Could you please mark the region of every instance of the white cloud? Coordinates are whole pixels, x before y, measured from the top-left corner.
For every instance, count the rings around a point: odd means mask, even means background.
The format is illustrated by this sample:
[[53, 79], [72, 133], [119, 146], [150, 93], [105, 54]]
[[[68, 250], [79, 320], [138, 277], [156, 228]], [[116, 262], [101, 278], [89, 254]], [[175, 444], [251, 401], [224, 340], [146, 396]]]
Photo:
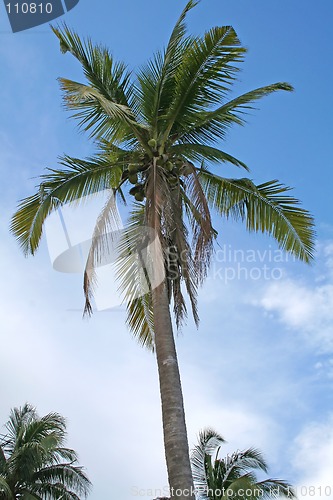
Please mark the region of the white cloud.
[[333, 498], [332, 469], [333, 471], [333, 415], [323, 422], [313, 422], [307, 425], [296, 438], [293, 444], [294, 453], [293, 466], [299, 478], [297, 486], [298, 499], [303, 500], [317, 498]]
[[332, 264], [333, 245], [330, 243], [322, 246], [321, 253], [324, 258], [324, 265], [325, 271], [320, 280], [321, 284], [316, 283], [319, 270], [312, 283], [306, 283], [301, 279], [284, 278], [269, 284], [260, 290], [259, 294], [259, 298], [251, 301], [253, 305], [263, 308], [267, 313], [276, 314], [279, 320], [285, 325], [300, 332], [304, 339], [310, 346], [315, 347], [318, 352], [325, 353], [333, 352], [333, 284], [331, 272]]

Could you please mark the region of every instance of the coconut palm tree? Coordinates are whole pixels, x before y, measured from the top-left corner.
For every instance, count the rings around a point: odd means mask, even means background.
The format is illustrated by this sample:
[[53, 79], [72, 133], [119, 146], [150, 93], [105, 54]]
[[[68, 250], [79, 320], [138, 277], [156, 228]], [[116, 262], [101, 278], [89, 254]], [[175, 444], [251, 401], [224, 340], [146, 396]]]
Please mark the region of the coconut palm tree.
[[65, 500], [87, 498], [91, 483], [81, 467], [77, 465], [77, 455], [75, 451], [64, 447], [66, 435], [66, 426], [64, 418], [56, 413], [50, 413], [43, 417], [39, 417], [35, 408], [26, 403], [22, 408], [15, 408], [11, 410], [10, 417], [5, 426], [8, 433], [0, 436], [0, 499], [7, 500], [21, 499], [30, 500]]
[[[34, 254], [38, 247], [46, 218], [64, 204], [84, 200], [86, 195], [109, 189], [111, 194], [97, 221], [84, 275], [85, 313], [91, 313], [95, 271], [108, 247], [108, 237], [118, 226], [116, 200], [131, 201], [130, 217], [119, 247], [120, 257], [118, 265], [120, 284], [126, 298], [129, 328], [142, 344], [155, 350], [159, 375], [166, 460], [170, 487], [174, 490], [188, 490], [193, 485], [190, 464], [181, 385], [170, 312], [172, 307], [178, 329], [187, 317], [185, 290], [188, 296], [195, 322], [199, 322], [197, 307], [197, 290], [207, 274], [217, 232], [213, 228], [210, 209], [225, 217], [244, 221], [248, 230], [273, 235], [280, 247], [306, 262], [311, 261], [313, 246], [313, 221], [308, 212], [300, 207], [298, 200], [287, 194], [289, 188], [274, 180], [258, 185], [248, 178], [229, 178], [222, 175], [225, 164], [230, 163], [248, 172], [248, 166], [218, 147], [230, 126], [244, 123], [243, 115], [259, 98], [280, 90], [291, 91], [289, 83], [277, 83], [257, 89], [227, 100], [245, 51], [231, 26], [214, 27], [201, 37], [187, 35], [185, 21], [186, 14], [199, 2], [190, 0], [178, 20], [165, 50], [156, 54], [136, 75], [128, 71], [123, 63], [115, 61], [107, 49], [88, 40], [84, 41], [66, 25], [52, 29], [60, 41], [61, 52], [72, 54], [82, 66], [86, 83], [60, 78], [65, 104], [78, 121], [80, 128], [90, 133], [96, 144], [96, 154], [86, 160], [65, 156], [60, 161], [61, 167], [48, 170], [41, 178], [36, 193], [22, 201], [13, 217], [11, 227], [25, 254]], [[141, 259], [141, 249], [156, 246], [154, 260]], [[152, 269], [165, 273], [159, 285], [155, 286], [150, 278]]]
[[192, 452], [191, 459], [194, 483], [197, 495], [197, 500], [221, 500], [227, 498], [238, 500], [261, 498], [265, 499], [278, 498], [295, 498], [295, 493], [291, 485], [285, 481], [273, 479], [257, 480], [257, 472], [267, 473], [268, 469], [267, 464], [260, 451], [254, 448], [250, 448], [244, 451], [237, 451], [223, 458], [219, 458], [221, 446], [225, 441], [220, 435], [211, 428], [207, 428], [199, 433], [199, 442]]

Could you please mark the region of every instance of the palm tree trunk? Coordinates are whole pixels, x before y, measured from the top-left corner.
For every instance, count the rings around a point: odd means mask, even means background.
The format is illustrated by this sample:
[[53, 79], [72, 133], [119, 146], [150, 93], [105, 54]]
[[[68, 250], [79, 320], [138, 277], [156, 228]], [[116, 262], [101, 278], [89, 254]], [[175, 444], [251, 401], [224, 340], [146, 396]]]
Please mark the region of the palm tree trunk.
[[154, 326], [155, 334], [155, 344], [160, 386], [165, 453], [166, 459], [171, 499], [184, 500], [195, 499], [192, 475], [189, 457], [189, 452], [183, 400], [179, 370], [169, 308], [169, 302], [165, 284], [163, 283], [152, 291], [153, 299]]

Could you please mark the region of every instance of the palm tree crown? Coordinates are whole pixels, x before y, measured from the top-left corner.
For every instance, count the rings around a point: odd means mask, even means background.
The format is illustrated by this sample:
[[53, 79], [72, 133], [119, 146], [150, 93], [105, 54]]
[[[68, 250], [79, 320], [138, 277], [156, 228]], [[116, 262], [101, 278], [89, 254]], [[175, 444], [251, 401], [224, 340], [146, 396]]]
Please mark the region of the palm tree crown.
[[62, 51], [71, 53], [82, 65], [87, 84], [59, 78], [66, 106], [72, 110], [81, 127], [97, 141], [97, 155], [85, 160], [65, 156], [61, 160], [62, 169], [51, 169], [43, 175], [37, 193], [22, 201], [11, 226], [25, 253], [35, 253], [41, 237], [44, 222], [48, 215], [62, 204], [82, 199], [86, 195], [105, 189], [112, 189], [112, 194], [99, 219], [95, 232], [85, 274], [86, 311], [91, 312], [93, 269], [98, 264], [104, 240], [101, 236], [117, 226], [113, 196], [124, 199], [124, 190], [129, 184], [134, 203], [122, 256], [121, 283], [127, 295], [129, 327], [144, 345], [152, 346], [151, 297], [139, 292], [140, 279], [128, 279], [129, 273], [133, 278], [133, 269], [125, 262], [135, 249], [130, 244], [139, 245], [133, 236], [138, 226], [152, 227], [158, 233], [164, 256], [169, 298], [172, 302], [178, 326], [187, 314], [181, 283], [185, 284], [197, 323], [196, 291], [207, 272], [216, 234], [212, 225], [210, 208], [222, 216], [243, 220], [248, 230], [265, 232], [272, 235], [283, 249], [306, 261], [312, 259], [313, 239], [313, 221], [308, 212], [298, 206], [298, 200], [286, 194], [291, 189], [274, 180], [256, 186], [250, 178], [227, 178], [212, 172], [212, 164], [230, 163], [248, 171], [247, 166], [241, 161], [214, 146], [214, 142], [223, 140], [230, 125], [244, 123], [243, 115], [259, 98], [279, 90], [292, 91], [292, 86], [286, 83], [278, 83], [256, 89], [231, 100], [227, 100], [246, 50], [242, 46], [233, 28], [229, 26], [212, 28], [202, 38], [186, 35], [185, 14], [199, 2], [189, 0], [172, 33], [165, 52], [157, 54], [133, 77], [124, 64], [115, 61], [106, 48], [81, 41], [78, 35], [66, 27], [52, 29], [60, 41]]
[[199, 433], [199, 442], [192, 452], [191, 459], [194, 483], [197, 493], [197, 500], [219, 500], [230, 497], [234, 500], [263, 498], [264, 499], [285, 497], [294, 499], [295, 493], [291, 485], [285, 481], [273, 479], [257, 480], [257, 471], [267, 473], [267, 464], [259, 450], [252, 448], [242, 451], [237, 451], [223, 458], [219, 458], [221, 446], [225, 441], [222, 437], [212, 429], [208, 428]]
[[85, 498], [88, 494], [90, 487], [90, 482], [83, 470], [77, 463], [77, 455], [75, 451], [64, 447], [66, 432], [65, 419], [57, 413], [50, 413], [43, 417], [39, 417], [34, 407], [26, 403], [22, 408], [14, 408], [6, 425], [7, 434], [0, 436], [0, 499], [7, 500], [21, 499], [50, 500], [65, 500]]

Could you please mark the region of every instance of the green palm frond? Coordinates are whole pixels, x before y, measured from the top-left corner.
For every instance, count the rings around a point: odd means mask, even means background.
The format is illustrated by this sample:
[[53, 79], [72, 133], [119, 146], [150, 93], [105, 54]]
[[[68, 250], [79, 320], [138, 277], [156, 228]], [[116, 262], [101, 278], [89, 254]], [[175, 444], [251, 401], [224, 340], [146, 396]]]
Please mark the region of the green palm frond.
[[154, 263], [145, 254], [151, 239], [151, 235], [149, 230], [147, 230], [147, 222], [145, 218], [145, 210], [143, 205], [139, 204], [134, 204], [126, 227], [123, 231], [118, 247], [119, 256], [116, 265], [116, 272], [119, 283], [119, 290], [124, 296], [127, 309], [127, 323], [134, 337], [138, 339], [139, 343], [153, 351], [154, 344], [153, 329], [153, 321], [150, 278], [153, 276], [154, 269], [146, 267]]
[[84, 272], [84, 289], [85, 301], [84, 314], [91, 314], [92, 310], [91, 301], [93, 297], [93, 293], [97, 282], [96, 277], [96, 268], [104, 263], [102, 261], [107, 261], [112, 252], [112, 247], [114, 243], [115, 235], [117, 235], [121, 227], [121, 221], [116, 202], [116, 191], [112, 190], [100, 214], [97, 219], [93, 233], [90, 247]]
[[43, 226], [46, 219], [51, 213], [59, 207], [59, 201], [53, 197], [49, 197], [45, 200], [41, 199], [40, 193], [26, 198], [19, 203], [18, 209], [12, 219], [10, 228], [18, 240], [25, 255], [31, 254], [34, 255], [39, 245], [43, 230]]
[[245, 490], [247, 499], [252, 500], [259, 498], [278, 498], [282, 496], [288, 498], [295, 498], [294, 488], [287, 482], [282, 480], [268, 479], [258, 482], [256, 475], [257, 470], [267, 473], [267, 464], [260, 451], [254, 448], [250, 448], [244, 451], [237, 451], [223, 458], [219, 458], [220, 449], [225, 440], [214, 430], [208, 427], [199, 433], [198, 444], [192, 451], [191, 460], [194, 483], [197, 493], [197, 498], [201, 500], [224, 500], [229, 497], [238, 500], [243, 499]]
[[114, 61], [112, 56], [107, 49], [101, 46], [92, 44], [91, 40], [81, 41], [79, 36], [64, 24], [62, 29], [53, 27], [52, 29], [60, 41], [61, 48], [72, 53], [81, 64], [90, 86], [85, 85], [65, 79], [60, 79], [61, 86], [64, 93], [65, 104], [71, 109], [83, 110], [73, 116], [79, 119], [79, 123], [83, 130], [90, 131], [92, 137], [102, 137], [120, 142], [134, 140], [138, 140], [144, 147], [146, 143], [146, 136], [144, 128], [136, 119], [135, 112], [135, 106], [131, 106], [133, 91], [133, 85], [130, 81], [130, 74], [123, 63]]
[[6, 425], [8, 433], [0, 438], [0, 447], [3, 451], [4, 467], [0, 468], [0, 498], [13, 500], [19, 498], [40, 500], [44, 499], [57, 500], [61, 498], [79, 499], [88, 495], [91, 484], [81, 467], [77, 465], [77, 456], [75, 451], [62, 446], [66, 437], [66, 426], [65, 419], [57, 413], [52, 412], [42, 417], [38, 416], [35, 408], [29, 404], [25, 404], [22, 408], [14, 408], [11, 412], [9, 420]]
[[170, 151], [177, 156], [180, 155], [185, 157], [189, 160], [202, 164], [202, 162], [223, 163], [230, 163], [238, 167], [244, 168], [245, 170], [249, 171], [249, 168], [241, 161], [229, 154], [216, 148], [207, 145], [201, 144], [183, 143], [179, 143], [181, 144], [176, 144], [171, 147]]
[[78, 120], [79, 127], [85, 131], [89, 131], [91, 137], [102, 137], [110, 141], [124, 142], [135, 139], [135, 135], [133, 135], [131, 124], [134, 123], [134, 117], [130, 109], [126, 106], [113, 101], [110, 97], [104, 95], [97, 89], [68, 79], [60, 78], [59, 80], [61, 89], [64, 95], [64, 101], [67, 108], [71, 110], [78, 111], [72, 116]]
[[34, 474], [32, 479], [34, 483], [39, 483], [47, 485], [55, 485], [59, 484], [66, 485], [66, 489], [73, 490], [80, 495], [86, 495], [90, 488], [90, 483], [83, 471], [83, 468], [79, 466], [75, 466], [71, 464], [56, 464], [39, 470]]
[[163, 54], [159, 52], [138, 72], [140, 107], [147, 121], [153, 130], [157, 131], [158, 127], [167, 111], [174, 97], [175, 87], [175, 73], [182, 61], [184, 49], [189, 42], [184, 39], [186, 32], [185, 18], [188, 12], [198, 4], [198, 1], [190, 0], [185, 7], [178, 20], [172, 32], [166, 49]]
[[267, 479], [256, 484], [257, 488], [259, 488], [261, 493], [261, 497], [265, 500], [269, 500], [271, 498], [279, 498], [282, 496], [288, 498], [297, 498], [295, 488], [291, 486], [291, 484], [287, 482], [282, 480], [272, 479]]
[[81, 203], [85, 201], [85, 197], [94, 193], [119, 186], [124, 166], [124, 161], [121, 157], [118, 161], [111, 158], [102, 158], [98, 157], [86, 160], [81, 160], [66, 156], [60, 159], [60, 163], [65, 169], [48, 169], [48, 173], [43, 175], [37, 193], [21, 201], [15, 214], [12, 219], [10, 228], [17, 238], [25, 254], [34, 254], [38, 247], [42, 235], [44, 222], [49, 215], [63, 204], [74, 202]]
[[202, 141], [211, 142], [217, 140], [225, 140], [227, 130], [234, 124], [245, 125], [244, 115], [246, 111], [253, 109], [252, 103], [270, 94], [280, 90], [287, 91], [292, 91], [293, 87], [289, 84], [284, 82], [280, 82], [275, 84], [264, 86], [241, 95], [224, 104], [212, 111], [204, 111], [197, 113], [191, 124], [181, 128], [180, 132], [175, 133], [172, 137], [173, 142], [181, 139], [181, 141], [199, 143]]
[[217, 459], [219, 449], [217, 450], [215, 463], [215, 467], [218, 468], [222, 465], [222, 471], [221, 480], [225, 485], [229, 487], [241, 478], [245, 478], [245, 480], [254, 483], [256, 479], [254, 472], [257, 470], [261, 470], [267, 473], [267, 465], [260, 451], [254, 448], [243, 451], [238, 451], [226, 456], [222, 461]]
[[0, 473], [0, 498], [3, 500], [15, 500], [12, 494], [10, 486], [7, 482], [5, 478]]
[[6, 459], [4, 451], [2, 446], [0, 446], [0, 477], [3, 472], [5, 468], [6, 464]]
[[[80, 500], [80, 496], [79, 496], [74, 492], [67, 489], [63, 484], [59, 483], [55, 484], [45, 483], [39, 483], [27, 488], [22, 488], [20, 492], [24, 499], [39, 500], [49, 499], [56, 500]], [[84, 498], [86, 498], [86, 494]]]
[[195, 446], [191, 453], [191, 461], [194, 484], [200, 493], [199, 499], [204, 500], [208, 499], [206, 492], [208, 484], [207, 481], [207, 471], [205, 465], [206, 464], [207, 456], [211, 456], [218, 447], [225, 442], [224, 438], [213, 429], [211, 428], [207, 428], [199, 432], [198, 441], [198, 445]]
[[206, 33], [203, 38], [195, 38], [184, 52], [182, 62], [177, 71], [176, 78], [175, 96], [167, 114], [168, 126], [165, 136], [165, 140], [170, 135], [178, 134], [180, 130], [191, 126], [198, 112], [202, 111], [221, 101], [229, 89], [234, 79], [234, 75], [239, 69], [234, 65], [240, 62], [246, 50], [241, 46], [238, 37], [231, 26], [213, 28]]
[[62, 29], [58, 28], [52, 27], [53, 32], [59, 39], [62, 48], [69, 52], [81, 63], [85, 76], [90, 83], [92, 87], [99, 91], [100, 93], [114, 102], [129, 108], [129, 104], [127, 92], [131, 95], [130, 73], [128, 72], [124, 63], [114, 61], [107, 48], [92, 43], [90, 39], [86, 41], [81, 41], [79, 35], [70, 29], [64, 22]]
[[296, 198], [285, 195], [291, 188], [285, 186], [275, 180], [264, 183], [257, 186], [249, 179], [229, 179], [220, 177], [202, 169], [199, 173], [199, 178], [207, 198], [208, 204], [221, 215], [245, 221], [249, 231], [266, 233], [273, 236], [278, 243], [280, 248], [291, 253], [300, 259], [309, 262], [313, 257], [314, 244], [313, 219], [309, 212], [299, 207], [299, 202]]
[[134, 337], [136, 338], [139, 344], [153, 352], [154, 350], [154, 328], [152, 304], [152, 298], [151, 293], [147, 293], [139, 297], [134, 298], [130, 301], [128, 301], [126, 306], [127, 312], [127, 324]]

